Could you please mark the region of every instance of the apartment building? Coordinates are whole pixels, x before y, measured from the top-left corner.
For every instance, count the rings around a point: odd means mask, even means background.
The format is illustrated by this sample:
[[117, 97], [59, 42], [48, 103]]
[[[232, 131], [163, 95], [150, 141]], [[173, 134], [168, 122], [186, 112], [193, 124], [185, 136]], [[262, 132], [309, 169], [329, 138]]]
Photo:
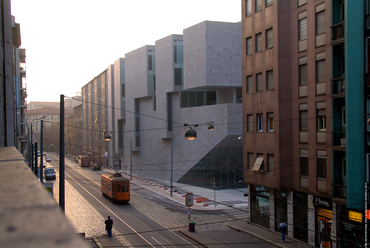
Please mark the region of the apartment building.
[[334, 220], [333, 215], [331, 159], [332, 155], [331, 142], [331, 86], [330, 63], [331, 59], [330, 32], [330, 1], [308, 0], [280, 1], [274, 0], [243, 0], [242, 5], [243, 120], [244, 182], [249, 183], [250, 221], [278, 232], [280, 219], [284, 219], [288, 224], [288, 236], [295, 238], [314, 246], [319, 246], [324, 242], [333, 243]]

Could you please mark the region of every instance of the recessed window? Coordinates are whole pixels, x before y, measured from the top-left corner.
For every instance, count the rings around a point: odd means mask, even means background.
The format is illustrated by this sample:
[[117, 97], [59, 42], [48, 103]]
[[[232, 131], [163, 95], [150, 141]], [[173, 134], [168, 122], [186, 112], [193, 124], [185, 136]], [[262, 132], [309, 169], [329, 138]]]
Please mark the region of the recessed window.
[[308, 130], [308, 111], [306, 110], [302, 110], [298, 113], [300, 113], [300, 131], [303, 132], [307, 132]]
[[308, 150], [306, 149], [300, 149], [300, 175], [303, 176], [308, 176], [308, 161], [309, 163], [308, 156]]
[[307, 64], [301, 64], [303, 65], [299, 65], [299, 86], [307, 86]]
[[263, 82], [262, 73], [258, 73], [257, 75], [256, 73], [256, 91], [262, 91], [263, 89]]
[[259, 132], [263, 132], [263, 114], [257, 114], [257, 131]]
[[264, 161], [263, 154], [258, 153], [257, 156], [256, 160], [253, 166], [253, 169], [251, 170], [256, 171], [262, 171], [264, 170], [264, 166], [263, 159]]
[[272, 5], [273, 1], [274, 0], [265, 0], [265, 4], [267, 8], [268, 6]]
[[258, 12], [262, 10], [262, 0], [255, 0], [255, 11]]
[[253, 46], [252, 48], [252, 37], [248, 37], [247, 39], [246, 37], [246, 55], [251, 55], [253, 51], [252, 50]]
[[247, 132], [253, 132], [253, 115], [247, 115]]
[[252, 13], [252, 0], [245, 0], [245, 7], [246, 15], [247, 17], [251, 15]]
[[316, 82], [325, 82], [325, 60], [318, 60], [320, 61], [316, 61]]
[[266, 32], [266, 49], [269, 49], [273, 47], [273, 29], [271, 28], [269, 29], [267, 29]]
[[317, 150], [317, 178], [326, 179], [327, 175], [326, 170], [326, 151], [324, 150]]
[[247, 93], [252, 93], [253, 91], [253, 80], [252, 76], [247, 76], [247, 81], [246, 79], [247, 83], [246, 81], [247, 85]]
[[306, 40], [307, 38], [307, 18], [302, 18], [304, 19], [299, 20], [299, 40]]
[[256, 40], [256, 52], [261, 52], [262, 50], [262, 33], [258, 33], [255, 38]]
[[267, 113], [267, 130], [270, 132], [274, 131], [274, 113]]
[[320, 131], [326, 131], [326, 109], [318, 109], [317, 112], [317, 130]]
[[248, 170], [252, 170], [253, 168], [254, 162], [253, 157], [253, 153], [247, 153], [247, 157], [248, 161], [247, 160], [248, 164]]
[[272, 154], [267, 154], [267, 172], [274, 173], [274, 155]]
[[325, 33], [325, 11], [321, 11], [321, 12], [316, 13], [316, 35], [318, 35], [324, 33]]
[[268, 90], [272, 90], [273, 88], [273, 71], [271, 70], [269, 71], [267, 71], [266, 74], [266, 89]]

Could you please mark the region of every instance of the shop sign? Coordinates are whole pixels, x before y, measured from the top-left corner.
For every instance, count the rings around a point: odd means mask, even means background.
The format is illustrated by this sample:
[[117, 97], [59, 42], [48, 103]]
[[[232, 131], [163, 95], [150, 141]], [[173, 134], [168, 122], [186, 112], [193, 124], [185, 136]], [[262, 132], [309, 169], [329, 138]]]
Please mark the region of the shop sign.
[[328, 199], [314, 196], [313, 201], [314, 199], [313, 205], [317, 207], [321, 207], [332, 210], [332, 204], [330, 200]]
[[355, 227], [354, 225], [347, 223], [343, 222], [344, 231], [345, 230], [351, 232], [353, 232]]
[[352, 211], [349, 210], [348, 213], [348, 218], [351, 220], [362, 223], [363, 214], [358, 212]]

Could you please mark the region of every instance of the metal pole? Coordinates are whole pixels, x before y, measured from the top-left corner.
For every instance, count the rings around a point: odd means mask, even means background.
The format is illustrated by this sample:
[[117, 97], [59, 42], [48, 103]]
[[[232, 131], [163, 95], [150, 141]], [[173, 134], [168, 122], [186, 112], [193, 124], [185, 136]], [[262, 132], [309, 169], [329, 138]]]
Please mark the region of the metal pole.
[[[367, 228], [368, 229], [367, 224], [367, 220], [366, 216], [364, 220], [365, 222], [365, 247], [368, 247], [368, 232]], [[369, 183], [365, 182], [365, 211], [367, 211], [367, 198], [368, 188], [368, 184]]]
[[35, 163], [34, 161], [35, 165], [34, 167], [35, 171], [34, 171], [36, 175], [37, 176], [38, 176], [37, 167], [38, 166], [37, 159], [37, 142], [35, 142], [35, 150], [34, 154], [35, 158]]
[[30, 138], [30, 132], [28, 124], [27, 127], [27, 151], [29, 167], [33, 168], [30, 166], [32, 166], [31, 161], [31, 153]]
[[41, 127], [40, 133], [41, 137], [40, 138], [40, 156], [41, 154], [40, 159], [40, 181], [43, 185], [43, 121], [41, 118], [41, 125], [40, 129]]
[[31, 169], [34, 170], [34, 166], [33, 155], [34, 155], [33, 150], [33, 143], [32, 128], [32, 121], [30, 126], [31, 128], [31, 137], [30, 141], [31, 145]]
[[170, 190], [170, 197], [174, 196], [173, 195], [173, 138], [171, 138], [171, 175]]
[[131, 141], [130, 148], [130, 181], [132, 181], [132, 137], [131, 139], [130, 143]]
[[64, 139], [64, 95], [60, 95], [60, 131], [59, 156], [59, 165], [60, 169], [59, 176], [59, 205], [64, 213], [65, 211], [65, 163], [64, 144], [65, 146]]

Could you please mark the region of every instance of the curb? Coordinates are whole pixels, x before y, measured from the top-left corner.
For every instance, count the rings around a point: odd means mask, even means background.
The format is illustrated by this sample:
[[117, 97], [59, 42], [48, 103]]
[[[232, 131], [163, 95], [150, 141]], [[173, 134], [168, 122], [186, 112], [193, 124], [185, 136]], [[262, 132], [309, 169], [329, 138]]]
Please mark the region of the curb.
[[277, 247], [284, 248], [286, 248], [286, 246], [276, 243], [268, 239], [254, 233], [240, 228], [235, 226], [233, 226], [228, 223], [227, 226], [237, 231], [242, 232], [255, 237], [261, 240], [269, 243]]

